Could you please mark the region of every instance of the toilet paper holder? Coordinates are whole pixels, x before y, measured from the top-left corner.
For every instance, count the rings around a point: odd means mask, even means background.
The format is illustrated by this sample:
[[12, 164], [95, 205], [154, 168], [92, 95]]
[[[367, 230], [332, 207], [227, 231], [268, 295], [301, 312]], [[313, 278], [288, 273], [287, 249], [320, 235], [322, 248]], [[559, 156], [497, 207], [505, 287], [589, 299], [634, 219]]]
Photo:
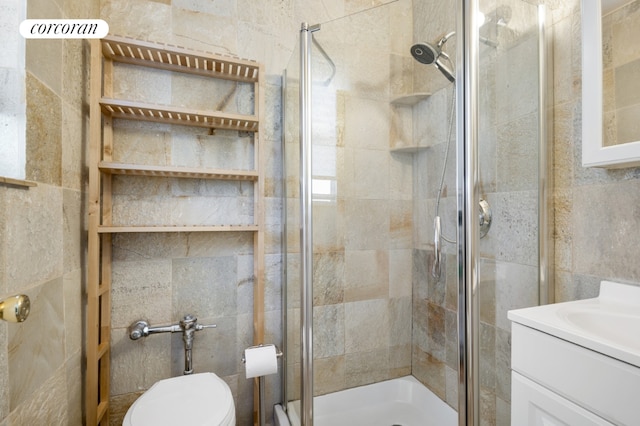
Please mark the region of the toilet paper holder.
[[[257, 377], [258, 381], [258, 385], [259, 411], [259, 425], [262, 426], [266, 425], [266, 416], [264, 403], [265, 399], [265, 376]], [[245, 349], [245, 350], [259, 348], [267, 346], [274, 346], [276, 354], [276, 358], [281, 358], [284, 354], [273, 344], [260, 344], [258, 345], [252, 346]], [[246, 364], [246, 360], [245, 355], [243, 350], [243, 354], [241, 360], [243, 364]]]
[[[276, 351], [276, 356], [277, 358], [281, 358], [283, 354], [274, 344], [260, 344], [258, 345], [252, 346], [245, 349], [245, 350], [249, 349], [253, 349], [263, 347], [270, 346], [274, 346]], [[244, 353], [244, 351], [241, 360], [244, 365], [246, 363], [246, 359]]]

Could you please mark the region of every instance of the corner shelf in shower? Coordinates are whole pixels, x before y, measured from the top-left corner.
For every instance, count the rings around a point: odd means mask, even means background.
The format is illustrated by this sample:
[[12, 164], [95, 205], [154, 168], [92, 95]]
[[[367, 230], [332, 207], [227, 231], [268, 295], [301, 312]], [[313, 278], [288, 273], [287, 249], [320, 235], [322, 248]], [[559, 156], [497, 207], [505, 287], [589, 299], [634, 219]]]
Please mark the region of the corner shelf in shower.
[[[109, 424], [111, 311], [111, 249], [112, 235], [118, 233], [133, 233], [248, 232], [254, 235], [254, 344], [264, 343], [264, 255], [265, 247], [264, 190], [264, 154], [260, 137], [263, 125], [264, 74], [262, 65], [253, 61], [110, 35], [100, 40], [91, 40], [91, 79], [89, 165], [89, 204], [86, 363], [86, 424], [90, 426]], [[254, 186], [254, 224], [165, 225], [145, 226], [131, 224], [113, 224], [113, 175], [251, 182]], [[113, 131], [114, 119], [136, 120], [166, 124], [236, 131], [253, 135], [253, 158], [254, 166], [252, 170], [236, 170], [173, 166], [126, 164], [113, 162], [113, 150], [116, 138]], [[114, 63], [119, 63], [238, 82], [253, 85], [253, 114], [239, 114], [113, 98]], [[258, 410], [256, 397], [253, 410]], [[126, 185], [126, 177], [121, 184]]]
[[393, 105], [400, 106], [405, 106], [412, 107], [422, 101], [428, 99], [431, 95], [431, 93], [425, 92], [417, 92], [415, 93], [400, 95], [392, 98], [389, 102]]

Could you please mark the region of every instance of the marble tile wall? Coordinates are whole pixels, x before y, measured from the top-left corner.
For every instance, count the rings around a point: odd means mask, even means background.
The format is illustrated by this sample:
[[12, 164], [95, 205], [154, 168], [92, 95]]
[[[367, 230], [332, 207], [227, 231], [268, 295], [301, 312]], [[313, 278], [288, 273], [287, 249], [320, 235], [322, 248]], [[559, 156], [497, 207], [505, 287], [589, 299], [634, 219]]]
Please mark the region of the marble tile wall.
[[[23, 292], [32, 297], [33, 311], [28, 322], [18, 325], [0, 322], [0, 426], [44, 423], [82, 424], [82, 317], [84, 274], [86, 115], [88, 48], [83, 42], [54, 40], [27, 43], [27, 178], [39, 182], [34, 189], [0, 186], [0, 296]], [[381, 251], [374, 235], [360, 242], [353, 233], [348, 239], [354, 250], [325, 252], [316, 272], [324, 277], [317, 315], [329, 322], [353, 321], [343, 328], [344, 346], [333, 345], [335, 329], [320, 330], [321, 358], [317, 360], [321, 393], [376, 378], [375, 365], [387, 362], [387, 370], [380, 377], [406, 370], [405, 334], [406, 318], [398, 313], [413, 309], [412, 373], [452, 405], [457, 401], [455, 363], [455, 258], [448, 247], [444, 277], [437, 282], [429, 279], [431, 218], [406, 214], [405, 193], [385, 207], [395, 247]], [[198, 294], [203, 268], [214, 267], [238, 286], [222, 290], [235, 295], [222, 304], [212, 295], [209, 311], [200, 319], [218, 322], [220, 328], [203, 332], [194, 360], [204, 368], [221, 371], [232, 385], [242, 419], [248, 419], [251, 403], [237, 364], [238, 351], [250, 338], [250, 243], [238, 235], [219, 242], [184, 236], [116, 239], [118, 279], [128, 282], [132, 270], [142, 272], [136, 286], [120, 285], [116, 297], [123, 302], [115, 307], [114, 356], [124, 361], [114, 366], [113, 418], [121, 418], [132, 401], [157, 378], [180, 374], [180, 347], [169, 335], [132, 346], [122, 332], [130, 319], [119, 313], [140, 296], [140, 288], [149, 284], [164, 297], [140, 306], [155, 321], [174, 321]], [[264, 62], [268, 73], [267, 112], [269, 263], [267, 322], [269, 339], [280, 343], [279, 282], [280, 172], [279, 148], [281, 99], [279, 76], [293, 50], [301, 21], [321, 22], [369, 7], [371, 2], [341, 1], [237, 2], [195, 4], [187, 1], [81, 1], [33, 0], [29, 2], [28, 17], [103, 17], [115, 33], [251, 58]], [[640, 188], [640, 169], [606, 170], [581, 168], [580, 8], [578, 0], [548, 2], [553, 14], [555, 127], [554, 132], [555, 280], [557, 302], [595, 296], [601, 278], [640, 283], [635, 251], [639, 235], [636, 194]], [[504, 250], [503, 258], [488, 256], [482, 267], [490, 279], [483, 302], [495, 308], [483, 309], [483, 352], [490, 363], [483, 365], [488, 372], [507, 368], [509, 342], [504, 315], [511, 299], [527, 299], [527, 288], [514, 287], [506, 294], [493, 285], [523, 274], [513, 266], [529, 255], [526, 250]], [[433, 87], [432, 99], [413, 109], [415, 113], [441, 114], [430, 129], [417, 127], [413, 131], [434, 136], [432, 155], [415, 154], [413, 184], [407, 183], [405, 165], [391, 166], [387, 191], [413, 189], [423, 195], [414, 199], [415, 209], [434, 212], [435, 189], [423, 181], [429, 168], [438, 176], [444, 158], [447, 118], [441, 106], [450, 100], [445, 84]], [[189, 132], [169, 138], [166, 131], [143, 128], [126, 130], [160, 142], [153, 150], [134, 152], [142, 160], [160, 157], [181, 137], [193, 141], [190, 151], [174, 152], [172, 158], [185, 164], [198, 158], [213, 159], [203, 138]], [[482, 375], [483, 399], [489, 417], [500, 424], [508, 417], [508, 385], [503, 376]], [[455, 23], [449, 15], [429, 19], [437, 28], [422, 25], [424, 15], [437, 16], [438, 2], [414, 1], [414, 41], [435, 39]], [[506, 194], [495, 196], [497, 204], [526, 206], [526, 185], [517, 180], [518, 168], [482, 171], [487, 182], [504, 182]], [[357, 202], [340, 202], [333, 214], [351, 227], [360, 224], [349, 216], [371, 211], [372, 201], [354, 181], [352, 192], [361, 194]], [[358, 322], [367, 310], [376, 311], [391, 345], [377, 350], [376, 342], [358, 332]], [[173, 182], [161, 191], [207, 197], [249, 195], [242, 185], [214, 189], [204, 186], [186, 188]], [[357, 113], [362, 107], [375, 114], [381, 100], [360, 95], [342, 97], [340, 108]], [[354, 151], [341, 153], [350, 160], [350, 177], [367, 172], [356, 162], [360, 157], [383, 162], [374, 153]], [[186, 270], [186, 285], [174, 289], [156, 272]], [[448, 166], [442, 216], [453, 210], [453, 168]], [[345, 287], [336, 287], [335, 275], [370, 277]], [[276, 379], [269, 381], [269, 402], [280, 400]], [[406, 286], [408, 265], [413, 263], [413, 300]], [[406, 245], [406, 224], [415, 222], [413, 245]], [[25, 365], [38, 365], [23, 383], [17, 380]], [[385, 284], [377, 279], [387, 273], [389, 304], [381, 304]], [[427, 87], [422, 76], [397, 87]], [[134, 364], [150, 374], [132, 375], [127, 371]], [[510, 160], [515, 153], [495, 147], [495, 152]], [[528, 222], [525, 217], [503, 217], [516, 225]], [[390, 164], [408, 161], [401, 155], [393, 155]], [[501, 246], [486, 243], [487, 252], [495, 253]], [[232, 151], [221, 149], [224, 159], [235, 157]], [[220, 354], [219, 342], [233, 349]], [[237, 145], [238, 140], [232, 137], [222, 144]], [[522, 238], [527, 239], [531, 228], [527, 224]], [[374, 151], [363, 142], [357, 149]], [[437, 74], [434, 70], [421, 68], [419, 72]], [[177, 88], [182, 84], [175, 79], [170, 86]], [[401, 59], [406, 54], [393, 47]], [[363, 364], [362, 370], [347, 365]]]
[[[26, 140], [27, 152], [26, 179], [35, 181], [37, 186], [28, 188], [6, 185], [0, 186], [0, 298], [22, 292], [31, 298], [31, 312], [26, 322], [18, 324], [0, 323], [0, 425], [55, 424], [81, 425], [83, 421], [83, 309], [85, 277], [86, 230], [85, 187], [86, 182], [85, 167], [88, 85], [88, 43], [76, 40], [28, 40], [26, 46]], [[27, 4], [27, 17], [32, 18], [85, 18], [98, 16], [98, 1], [76, 1], [32, 0]]]
[[[580, 2], [575, 0], [570, 2], [561, 2], [554, 8], [555, 60], [555, 140], [554, 149], [555, 163], [554, 174], [555, 184], [554, 197], [556, 225], [555, 230], [555, 262], [556, 298], [558, 302], [597, 296], [600, 280], [609, 279], [636, 285], [640, 284], [640, 271], [635, 260], [640, 233], [638, 226], [637, 197], [640, 187], [640, 168], [612, 169], [583, 168], [581, 164], [581, 35]], [[595, 224], [593, 218], [600, 214], [607, 218]]]

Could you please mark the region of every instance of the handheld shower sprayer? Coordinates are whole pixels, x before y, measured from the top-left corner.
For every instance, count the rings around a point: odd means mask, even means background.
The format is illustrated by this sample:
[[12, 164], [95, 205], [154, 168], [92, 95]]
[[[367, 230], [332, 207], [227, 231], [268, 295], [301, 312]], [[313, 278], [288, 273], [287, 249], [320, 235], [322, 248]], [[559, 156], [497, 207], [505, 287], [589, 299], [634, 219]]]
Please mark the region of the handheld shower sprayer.
[[442, 45], [446, 42], [445, 38], [443, 37], [436, 47], [429, 43], [418, 43], [413, 45], [410, 50], [413, 57], [419, 62], [428, 65], [432, 64], [441, 71], [444, 76], [451, 82], [455, 82], [455, 78], [450, 68], [442, 62], [441, 58], [449, 59], [448, 55], [441, 50]]

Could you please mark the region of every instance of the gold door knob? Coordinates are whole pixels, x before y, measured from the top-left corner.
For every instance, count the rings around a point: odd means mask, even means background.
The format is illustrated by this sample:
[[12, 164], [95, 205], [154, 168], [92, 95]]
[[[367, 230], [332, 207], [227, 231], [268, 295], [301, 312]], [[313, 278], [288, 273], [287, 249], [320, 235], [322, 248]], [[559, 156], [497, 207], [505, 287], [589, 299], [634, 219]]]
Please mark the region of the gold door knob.
[[0, 301], [0, 319], [10, 322], [22, 322], [26, 320], [30, 311], [30, 301], [28, 295], [16, 295]]

